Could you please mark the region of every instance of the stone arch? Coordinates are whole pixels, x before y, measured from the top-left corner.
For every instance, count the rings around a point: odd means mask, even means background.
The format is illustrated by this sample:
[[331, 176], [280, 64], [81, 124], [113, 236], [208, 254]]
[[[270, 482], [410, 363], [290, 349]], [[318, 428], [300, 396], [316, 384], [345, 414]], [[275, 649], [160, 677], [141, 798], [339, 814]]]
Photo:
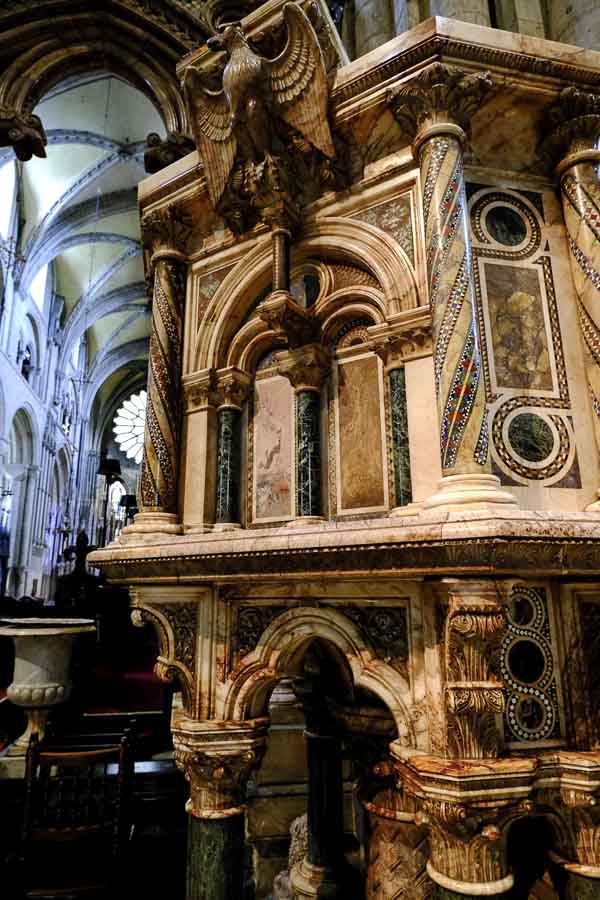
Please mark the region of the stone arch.
[[[20, 111], [31, 111], [47, 92], [65, 79], [94, 71], [106, 70], [122, 78], [148, 96], [162, 116], [167, 130], [187, 132], [187, 118], [175, 71], [178, 59], [202, 39], [202, 32], [198, 32], [195, 40], [190, 36], [189, 45], [158, 27], [153, 28], [144, 16], [121, 15], [116, 4], [109, 10], [72, 9], [62, 15], [45, 3], [28, 10], [29, 44], [24, 46], [20, 54], [4, 71], [0, 84], [0, 103]], [[8, 21], [5, 26], [6, 41], [10, 39], [11, 30]], [[107, 27], [111, 35], [110, 43], [105, 40]], [[83, 33], [87, 40], [80, 41]]]
[[380, 699], [388, 708], [395, 722], [401, 744], [417, 747], [417, 739], [410, 713], [411, 701], [410, 688], [405, 678], [388, 664], [379, 659], [354, 623], [341, 612], [330, 608], [320, 607], [301, 608], [295, 607], [278, 616], [264, 631], [255, 649], [243, 658], [228, 681], [224, 702], [223, 719], [241, 721], [263, 715], [271, 690], [280, 679], [294, 673], [308, 646], [316, 639], [322, 639], [335, 647], [346, 661], [355, 686], [368, 690]]
[[[372, 226], [349, 219], [326, 217], [308, 227], [292, 251], [292, 262], [294, 267], [306, 259], [313, 258], [353, 265], [368, 271], [380, 285], [381, 291], [373, 291], [369, 302], [375, 302], [375, 293], [381, 296], [376, 300], [384, 319], [402, 311], [416, 308], [419, 304], [419, 294], [413, 270], [404, 252], [388, 234]], [[219, 369], [225, 365], [229, 346], [233, 337], [254, 302], [268, 286], [271, 277], [272, 257], [271, 239], [269, 235], [258, 243], [227, 275], [215, 293], [206, 311], [193, 361], [193, 371], [214, 367]]]
[[37, 457], [38, 448], [37, 431], [35, 424], [35, 419], [30, 409], [23, 405], [13, 414], [9, 435], [9, 448], [10, 462], [26, 466], [33, 464]]

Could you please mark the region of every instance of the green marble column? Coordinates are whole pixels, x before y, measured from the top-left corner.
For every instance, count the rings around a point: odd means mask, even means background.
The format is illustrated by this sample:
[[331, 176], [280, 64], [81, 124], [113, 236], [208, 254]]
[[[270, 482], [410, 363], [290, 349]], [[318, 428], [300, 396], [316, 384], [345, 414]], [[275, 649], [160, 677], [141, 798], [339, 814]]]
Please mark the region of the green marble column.
[[221, 407], [218, 412], [217, 467], [216, 504], [216, 524], [238, 523], [240, 519], [239, 502], [241, 463], [241, 411], [234, 407]]
[[296, 392], [296, 447], [297, 451], [296, 478], [297, 516], [320, 516], [322, 512], [321, 497], [321, 457], [320, 434], [320, 394], [314, 390], [303, 390]]
[[434, 900], [465, 900], [466, 895], [471, 900], [490, 900], [491, 897], [494, 900], [508, 900], [512, 895], [511, 890], [506, 891], [499, 894], [489, 895], [491, 894], [471, 894], [467, 895], [458, 893], [449, 889], [436, 885], [434, 891], [433, 896]]
[[220, 818], [198, 818], [193, 815], [189, 817], [188, 834], [188, 851], [186, 900], [242, 900], [244, 891], [244, 813]]
[[565, 900], [600, 900], [600, 879], [596, 878], [590, 878], [571, 873], [567, 878], [565, 896]]
[[412, 489], [410, 464], [405, 372], [404, 367], [390, 371], [389, 377], [393, 446], [395, 489], [395, 502], [397, 506], [404, 506], [412, 503]]

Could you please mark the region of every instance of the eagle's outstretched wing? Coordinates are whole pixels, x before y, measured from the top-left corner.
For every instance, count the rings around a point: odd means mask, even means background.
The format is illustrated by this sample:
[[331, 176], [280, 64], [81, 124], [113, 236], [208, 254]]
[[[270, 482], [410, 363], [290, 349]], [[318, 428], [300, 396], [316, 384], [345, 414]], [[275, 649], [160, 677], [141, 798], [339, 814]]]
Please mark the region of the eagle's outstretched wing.
[[328, 86], [324, 61], [315, 31], [302, 9], [294, 2], [289, 2], [282, 8], [288, 31], [288, 36], [285, 48], [274, 60], [262, 59], [265, 69], [269, 76], [273, 99], [280, 115], [312, 144], [329, 157], [335, 155], [327, 117]]
[[192, 130], [204, 167], [204, 172], [212, 205], [215, 210], [222, 196], [235, 159], [237, 143], [232, 130], [230, 108], [223, 91], [210, 91], [205, 87], [201, 76], [191, 65], [185, 72], [183, 84], [184, 97], [190, 113]]

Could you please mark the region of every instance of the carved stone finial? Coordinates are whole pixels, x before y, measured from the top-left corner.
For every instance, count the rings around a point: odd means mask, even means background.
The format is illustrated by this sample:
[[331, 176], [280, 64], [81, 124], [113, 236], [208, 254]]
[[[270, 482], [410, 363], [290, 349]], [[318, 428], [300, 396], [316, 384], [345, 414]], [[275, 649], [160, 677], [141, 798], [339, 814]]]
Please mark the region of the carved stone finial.
[[168, 132], [167, 136], [163, 141], [159, 134], [153, 132], [147, 135], [144, 153], [144, 169], [149, 174], [156, 173], [195, 150], [195, 144], [190, 138], [180, 132]]
[[39, 117], [35, 115], [22, 113], [4, 106], [0, 106], [0, 146], [12, 146], [18, 159], [22, 161], [29, 161], [34, 155], [45, 159], [46, 155], [45, 148], [47, 140], [43, 126]]
[[141, 221], [142, 233], [144, 246], [154, 254], [158, 252], [168, 252], [172, 254], [184, 254], [187, 241], [191, 232], [191, 226], [184, 217], [179, 208], [174, 204], [144, 213]]
[[547, 124], [545, 136], [540, 146], [542, 154], [557, 164], [566, 154], [584, 150], [595, 150], [600, 139], [600, 94], [594, 94], [572, 86], [563, 90], [551, 105], [544, 116], [544, 120]]
[[440, 63], [435, 63], [423, 71], [411, 82], [390, 92], [388, 98], [395, 118], [406, 131], [414, 135], [433, 125], [452, 123], [468, 132], [470, 118], [480, 107], [492, 88], [492, 78], [489, 72], [467, 74], [459, 68]]

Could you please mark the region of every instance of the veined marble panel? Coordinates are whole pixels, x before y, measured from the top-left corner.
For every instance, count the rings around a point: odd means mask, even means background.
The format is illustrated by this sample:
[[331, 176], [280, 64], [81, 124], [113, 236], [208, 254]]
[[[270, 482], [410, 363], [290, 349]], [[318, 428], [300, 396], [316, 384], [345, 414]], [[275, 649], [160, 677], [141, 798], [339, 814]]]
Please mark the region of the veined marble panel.
[[490, 361], [493, 367], [492, 381], [497, 389], [507, 388], [552, 391], [555, 386], [551, 364], [551, 343], [549, 336], [542, 292], [541, 273], [538, 269], [520, 268], [510, 264], [483, 261], [482, 271], [486, 294], [490, 336], [493, 350]]
[[337, 399], [337, 501], [338, 512], [363, 512], [382, 509], [388, 506], [387, 470], [383, 398], [382, 367], [380, 361], [371, 353], [347, 360], [339, 360], [336, 371]]
[[364, 210], [353, 212], [352, 217], [381, 229], [395, 239], [405, 252], [413, 266], [415, 265], [414, 218], [412, 213], [411, 194], [405, 193]]
[[294, 514], [294, 437], [293, 424], [294, 402], [293, 390], [289, 380], [281, 376], [273, 375], [256, 379], [253, 400], [253, 408], [250, 426], [252, 433], [250, 469], [253, 475], [252, 500], [252, 519], [265, 522], [291, 518]]

